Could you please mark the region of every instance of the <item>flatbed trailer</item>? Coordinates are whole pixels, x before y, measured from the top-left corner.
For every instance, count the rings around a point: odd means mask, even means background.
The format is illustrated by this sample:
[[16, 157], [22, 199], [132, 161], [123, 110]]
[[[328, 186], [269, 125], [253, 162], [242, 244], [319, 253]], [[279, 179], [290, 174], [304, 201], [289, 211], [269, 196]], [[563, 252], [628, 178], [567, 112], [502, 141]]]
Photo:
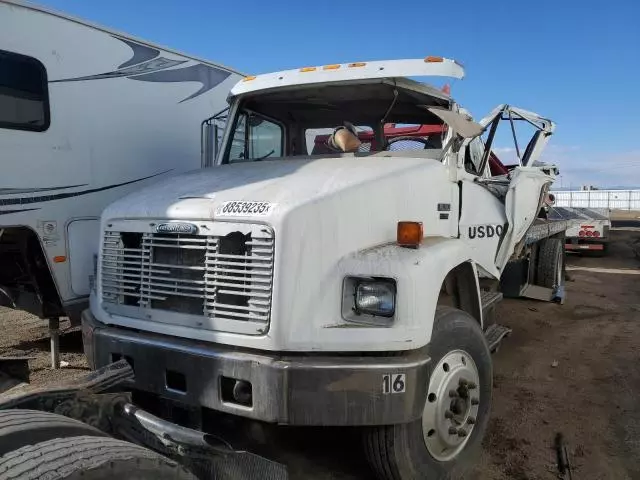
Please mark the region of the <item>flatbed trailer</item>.
[[559, 221], [564, 221], [567, 223], [565, 248], [567, 251], [578, 252], [585, 251], [603, 254], [605, 253], [609, 237], [609, 231], [611, 226], [610, 213], [609, 209], [603, 208], [569, 207], [553, 207], [550, 211], [550, 218]]

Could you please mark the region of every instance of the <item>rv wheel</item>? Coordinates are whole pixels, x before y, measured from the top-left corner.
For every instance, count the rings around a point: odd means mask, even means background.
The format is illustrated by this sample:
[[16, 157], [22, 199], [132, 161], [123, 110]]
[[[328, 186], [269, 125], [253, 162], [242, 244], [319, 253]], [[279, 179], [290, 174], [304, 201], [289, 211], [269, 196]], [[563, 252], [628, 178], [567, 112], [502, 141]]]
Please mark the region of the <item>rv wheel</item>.
[[106, 434], [87, 424], [61, 415], [41, 411], [17, 409], [0, 411], [0, 456], [27, 445], [32, 445], [46, 440], [83, 435], [84, 436], [106, 437]]
[[421, 419], [411, 423], [373, 428], [366, 433], [365, 446], [369, 460], [378, 478], [382, 480], [437, 479], [460, 475], [471, 466], [479, 453], [489, 417], [492, 391], [492, 364], [489, 350], [478, 322], [465, 312], [447, 307], [438, 307], [431, 341], [432, 363], [433, 369], [429, 381], [427, 397]]
[[78, 437], [58, 438], [20, 448], [0, 457], [0, 478], [10, 478], [14, 480], [35, 480], [43, 478], [53, 478], [63, 480], [149, 480], [196, 480], [196, 477], [175, 462], [152, 451], [130, 443], [110, 438], [79, 436]]

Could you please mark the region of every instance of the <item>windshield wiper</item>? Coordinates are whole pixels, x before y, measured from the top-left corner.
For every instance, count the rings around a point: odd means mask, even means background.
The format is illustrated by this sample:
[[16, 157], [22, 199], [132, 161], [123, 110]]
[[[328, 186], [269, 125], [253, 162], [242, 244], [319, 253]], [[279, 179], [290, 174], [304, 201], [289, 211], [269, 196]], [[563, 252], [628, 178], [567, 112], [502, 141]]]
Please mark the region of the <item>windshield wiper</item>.
[[274, 151], [276, 150], [271, 150], [269, 153], [261, 157], [254, 159], [254, 161], [260, 161], [267, 158], [276, 152]]

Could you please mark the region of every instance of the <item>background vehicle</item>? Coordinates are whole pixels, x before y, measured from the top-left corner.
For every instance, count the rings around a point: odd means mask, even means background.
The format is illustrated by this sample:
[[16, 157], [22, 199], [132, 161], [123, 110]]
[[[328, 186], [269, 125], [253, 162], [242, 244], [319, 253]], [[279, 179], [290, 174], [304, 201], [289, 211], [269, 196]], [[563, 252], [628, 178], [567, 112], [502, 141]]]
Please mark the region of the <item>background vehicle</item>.
[[132, 404], [126, 386], [134, 377], [132, 369], [126, 361], [122, 360], [69, 383], [60, 383], [43, 388], [29, 386], [6, 390], [7, 362], [0, 362], [3, 381], [0, 385], [0, 478], [35, 480], [43, 478], [100, 480], [115, 478], [122, 480], [154, 479], [161, 480], [207, 480], [213, 478], [221, 480], [253, 479], [284, 480], [288, 478], [286, 467], [242, 450], [235, 450], [226, 442], [212, 436], [165, 421]]
[[224, 107], [226, 94], [241, 76], [233, 70], [166, 49], [29, 4], [14, 0], [0, 0], [0, 266], [0, 304], [28, 311], [44, 318], [68, 317], [79, 323], [80, 311], [87, 306], [94, 261], [98, 246], [99, 216], [103, 208], [114, 200], [155, 181], [199, 166], [200, 151], [197, 127], [201, 120]]
[[568, 221], [568, 226], [566, 232], [566, 242], [565, 249], [568, 251], [586, 251], [604, 254], [609, 238], [609, 231], [611, 227], [610, 210], [605, 208], [594, 208], [562, 207], [554, 206], [551, 217]]
[[[432, 76], [463, 77], [462, 67], [450, 59], [431, 58], [329, 65], [247, 77], [231, 89], [229, 110], [203, 123], [204, 166], [216, 166], [162, 181], [111, 205], [102, 214], [100, 255], [90, 311], [83, 312], [84, 349], [91, 365], [99, 368], [123, 357], [135, 368], [135, 391], [157, 405], [169, 403], [186, 412], [214, 410], [273, 423], [292, 425], [345, 425], [365, 427], [368, 456], [379, 478], [440, 478], [467, 465], [480, 445], [488, 420], [492, 392], [491, 350], [507, 331], [492, 323], [491, 308], [505, 294], [550, 300], [562, 297], [565, 224], [538, 217], [557, 168], [537, 162], [555, 124], [536, 114], [502, 104], [477, 124], [446, 92], [406, 77]], [[347, 121], [373, 139], [368, 151], [353, 153], [318, 153], [319, 138]], [[490, 151], [500, 125], [531, 124], [533, 132], [518, 153], [518, 164], [504, 167]], [[431, 135], [387, 137], [388, 128], [427, 129]], [[186, 415], [180, 422], [197, 427], [197, 419]], [[228, 126], [221, 135], [222, 115]]]

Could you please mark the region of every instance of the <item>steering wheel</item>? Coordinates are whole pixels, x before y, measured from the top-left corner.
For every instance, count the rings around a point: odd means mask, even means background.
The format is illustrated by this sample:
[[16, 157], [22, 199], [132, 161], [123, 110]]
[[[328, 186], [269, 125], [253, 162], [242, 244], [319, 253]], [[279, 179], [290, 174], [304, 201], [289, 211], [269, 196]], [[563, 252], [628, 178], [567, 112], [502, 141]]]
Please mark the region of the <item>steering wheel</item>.
[[424, 149], [426, 149], [430, 146], [428, 138], [421, 137], [405, 136], [401, 136], [390, 139], [388, 142], [387, 140], [386, 150], [388, 150], [391, 145], [397, 142], [402, 141], [412, 141], [424, 144]]

